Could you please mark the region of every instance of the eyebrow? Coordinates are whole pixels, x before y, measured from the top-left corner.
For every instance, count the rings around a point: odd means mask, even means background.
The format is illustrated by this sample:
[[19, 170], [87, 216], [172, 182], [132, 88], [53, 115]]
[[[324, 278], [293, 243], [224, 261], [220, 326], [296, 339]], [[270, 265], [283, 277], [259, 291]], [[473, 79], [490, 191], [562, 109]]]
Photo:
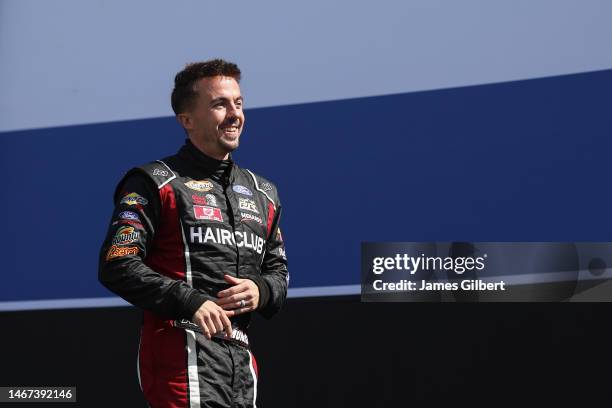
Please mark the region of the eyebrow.
[[[212, 100], [211, 100], [210, 104], [212, 105], [218, 102], [224, 101], [228, 101], [230, 99], [226, 97], [219, 97]], [[242, 96], [239, 97], [235, 99], [238, 101], [238, 100], [242, 101], [244, 100]]]

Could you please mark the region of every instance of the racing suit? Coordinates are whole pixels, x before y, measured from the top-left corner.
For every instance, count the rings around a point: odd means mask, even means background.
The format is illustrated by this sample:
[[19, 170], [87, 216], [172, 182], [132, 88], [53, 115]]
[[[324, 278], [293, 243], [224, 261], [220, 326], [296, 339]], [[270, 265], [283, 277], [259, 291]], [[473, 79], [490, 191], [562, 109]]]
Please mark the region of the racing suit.
[[281, 208], [276, 187], [263, 178], [237, 166], [232, 160], [219, 161], [206, 156], [188, 140], [176, 155], [130, 170], [119, 183], [115, 193], [115, 207], [107, 235], [100, 254], [99, 279], [107, 288], [144, 311], [139, 350], [139, 380], [146, 399], [152, 407], [241, 406], [255, 406], [257, 370], [254, 358], [248, 347], [247, 330], [251, 313], [245, 313], [232, 318], [233, 334], [231, 339], [219, 333], [209, 341], [190, 320], [193, 315], [206, 300], [216, 300], [218, 292], [231, 286], [223, 278], [224, 274], [252, 280], [258, 287], [260, 296], [257, 310], [268, 319], [277, 312], [285, 301], [288, 281], [287, 263], [279, 223]]

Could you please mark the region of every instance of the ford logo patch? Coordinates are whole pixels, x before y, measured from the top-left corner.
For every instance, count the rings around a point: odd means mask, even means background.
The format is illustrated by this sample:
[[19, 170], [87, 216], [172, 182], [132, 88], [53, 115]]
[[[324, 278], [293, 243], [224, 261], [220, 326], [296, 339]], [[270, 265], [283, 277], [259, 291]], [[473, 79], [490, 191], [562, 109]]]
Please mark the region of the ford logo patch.
[[139, 220], [139, 218], [137, 214], [133, 212], [129, 211], [124, 211], [119, 214], [119, 216], [121, 219], [138, 220]]
[[234, 191], [241, 194], [249, 196], [252, 196], [252, 192], [247, 188], [241, 185], [234, 185], [233, 188]]

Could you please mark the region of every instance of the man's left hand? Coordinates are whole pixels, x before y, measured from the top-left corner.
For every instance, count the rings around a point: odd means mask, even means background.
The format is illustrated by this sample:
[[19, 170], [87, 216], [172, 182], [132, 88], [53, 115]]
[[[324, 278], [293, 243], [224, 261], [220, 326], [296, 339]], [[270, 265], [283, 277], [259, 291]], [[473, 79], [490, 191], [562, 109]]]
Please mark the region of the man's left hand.
[[259, 302], [259, 290], [256, 284], [251, 279], [242, 279], [230, 276], [231, 275], [224, 275], [225, 281], [234, 286], [219, 292], [218, 295], [219, 299], [216, 300], [217, 305], [221, 307], [226, 311], [226, 315], [229, 317], [256, 310]]

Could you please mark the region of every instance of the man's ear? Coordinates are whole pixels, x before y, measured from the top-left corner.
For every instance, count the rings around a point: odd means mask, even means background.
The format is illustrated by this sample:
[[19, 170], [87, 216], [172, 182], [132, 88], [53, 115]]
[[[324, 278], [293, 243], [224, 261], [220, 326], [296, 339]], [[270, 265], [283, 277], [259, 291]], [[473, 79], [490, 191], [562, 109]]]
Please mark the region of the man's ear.
[[193, 122], [190, 114], [188, 113], [180, 113], [176, 115], [176, 118], [181, 125], [185, 130], [191, 130], [193, 126]]

